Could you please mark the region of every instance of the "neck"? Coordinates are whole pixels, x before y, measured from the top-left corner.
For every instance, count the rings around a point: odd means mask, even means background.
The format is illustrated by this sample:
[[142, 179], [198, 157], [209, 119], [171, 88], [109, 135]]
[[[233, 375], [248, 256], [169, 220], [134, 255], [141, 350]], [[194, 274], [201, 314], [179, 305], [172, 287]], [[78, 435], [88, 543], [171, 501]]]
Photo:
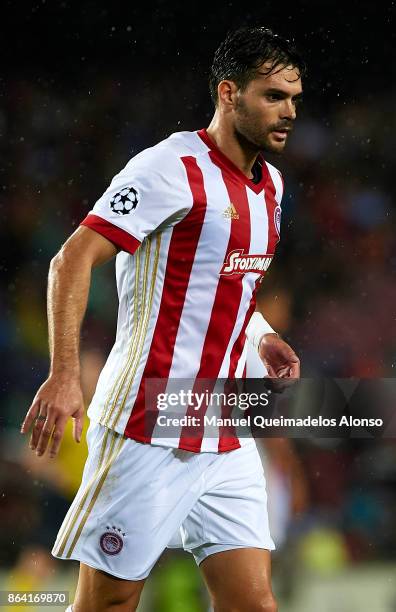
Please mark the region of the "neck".
[[258, 153], [257, 149], [249, 147], [248, 143], [241, 141], [230, 127], [221, 121], [217, 110], [207, 130], [209, 136], [221, 151], [225, 155], [250, 179], [253, 177], [252, 168], [256, 160]]

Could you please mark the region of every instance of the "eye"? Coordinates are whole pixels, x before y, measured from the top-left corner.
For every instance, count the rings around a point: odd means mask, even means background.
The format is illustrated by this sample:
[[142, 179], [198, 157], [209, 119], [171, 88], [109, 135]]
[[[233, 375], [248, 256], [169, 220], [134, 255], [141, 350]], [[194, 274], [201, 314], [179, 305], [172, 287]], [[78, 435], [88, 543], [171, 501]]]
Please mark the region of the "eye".
[[267, 99], [270, 101], [278, 101], [282, 99], [281, 95], [276, 93], [272, 93], [270, 94], [266, 94]]

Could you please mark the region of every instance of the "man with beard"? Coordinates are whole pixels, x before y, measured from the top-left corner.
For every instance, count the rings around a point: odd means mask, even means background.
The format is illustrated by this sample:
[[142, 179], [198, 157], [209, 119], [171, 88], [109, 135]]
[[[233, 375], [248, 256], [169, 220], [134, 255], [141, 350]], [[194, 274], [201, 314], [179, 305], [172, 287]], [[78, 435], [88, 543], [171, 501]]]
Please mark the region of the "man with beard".
[[215, 53], [209, 83], [216, 111], [208, 129], [177, 133], [134, 157], [114, 179], [104, 194], [50, 264], [48, 300], [51, 365], [49, 377], [38, 391], [21, 428], [25, 434], [34, 422], [31, 446], [39, 454], [56, 455], [69, 416], [74, 419], [76, 441], [80, 439], [84, 414], [80, 386], [79, 359], [79, 331], [86, 307], [92, 268], [115, 257], [119, 306], [117, 334], [87, 414], [91, 421], [87, 436], [89, 452], [80, 488], [60, 530], [52, 553], [58, 558], [80, 560], [80, 573], [73, 612], [135, 611], [144, 582], [163, 550], [180, 540], [184, 549], [192, 553], [202, 571], [216, 611], [276, 611], [270, 576], [270, 551], [275, 548], [269, 532], [264, 474], [253, 438], [238, 438], [236, 430], [220, 427], [209, 435], [201, 421], [209, 407], [207, 402], [185, 406], [185, 416], [197, 416], [198, 426], [181, 426], [173, 432], [161, 431], [157, 422], [158, 408], [146, 400], [150, 379], [162, 379], [165, 391], [174, 378], [190, 379], [194, 393], [202, 388], [202, 381], [243, 377], [246, 362], [245, 337], [257, 350], [271, 377], [299, 377], [299, 358], [255, 310], [255, 293], [271, 262], [279, 238], [283, 182], [279, 171], [265, 160], [261, 152], [281, 153], [295, 121], [304, 64], [291, 42], [259, 26], [231, 32]]

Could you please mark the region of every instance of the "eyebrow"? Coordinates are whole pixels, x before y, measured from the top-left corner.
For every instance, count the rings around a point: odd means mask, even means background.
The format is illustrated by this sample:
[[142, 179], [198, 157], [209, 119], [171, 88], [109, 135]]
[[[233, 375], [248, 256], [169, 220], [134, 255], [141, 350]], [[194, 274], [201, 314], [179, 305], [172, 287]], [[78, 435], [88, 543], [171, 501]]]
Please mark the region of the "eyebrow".
[[[270, 88], [264, 92], [267, 94], [278, 94], [284, 96], [284, 97], [288, 97], [288, 95], [285, 91], [275, 88]], [[294, 99], [299, 99], [303, 97], [303, 92], [301, 92], [297, 94], [291, 97]]]

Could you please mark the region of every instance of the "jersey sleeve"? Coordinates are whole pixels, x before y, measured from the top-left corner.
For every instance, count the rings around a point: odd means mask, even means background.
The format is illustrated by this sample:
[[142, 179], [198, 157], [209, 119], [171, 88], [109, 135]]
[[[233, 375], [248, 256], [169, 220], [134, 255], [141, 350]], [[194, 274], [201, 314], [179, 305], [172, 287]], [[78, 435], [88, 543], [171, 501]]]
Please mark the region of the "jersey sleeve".
[[148, 149], [130, 161], [122, 171], [114, 177], [110, 185], [81, 224], [90, 228], [103, 235], [120, 249], [133, 254], [150, 233], [174, 225], [184, 218], [192, 206], [192, 202], [185, 188], [185, 178], [184, 169], [180, 159], [173, 154], [152, 155]]

